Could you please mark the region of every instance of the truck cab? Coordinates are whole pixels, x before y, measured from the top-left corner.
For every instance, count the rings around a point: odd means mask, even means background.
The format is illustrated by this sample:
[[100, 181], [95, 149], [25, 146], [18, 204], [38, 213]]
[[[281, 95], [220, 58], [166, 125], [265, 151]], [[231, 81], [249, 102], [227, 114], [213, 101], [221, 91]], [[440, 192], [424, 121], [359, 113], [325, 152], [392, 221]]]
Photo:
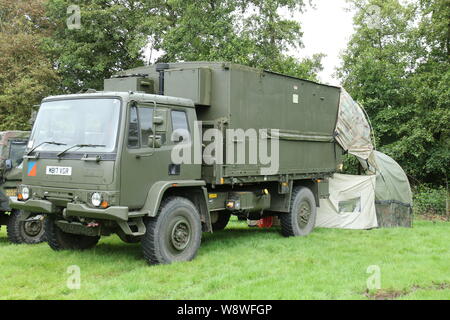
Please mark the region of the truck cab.
[[[185, 188], [190, 187], [190, 201], [194, 202], [206, 195], [205, 183], [201, 180], [201, 165], [171, 164], [171, 151], [178, 144], [183, 142], [172, 133], [178, 130], [192, 130], [196, 117], [194, 105], [191, 100], [139, 93], [102, 92], [76, 95], [57, 96], [44, 99], [38, 113], [25, 153], [23, 167], [23, 181], [16, 196], [11, 198], [11, 207], [49, 215], [50, 232], [56, 230], [55, 241], [51, 236], [48, 243], [55, 249], [86, 249], [96, 244], [100, 236], [116, 233], [126, 242], [138, 242], [145, 234], [144, 218], [156, 216], [162, 199], [161, 194], [168, 189], [177, 189], [174, 195], [182, 193]], [[206, 210], [202, 210], [202, 230], [210, 230]], [[60, 242], [61, 235], [69, 235]]]
[[9, 198], [17, 196], [18, 185], [21, 183], [22, 177], [23, 158], [30, 132], [24, 131], [6, 131], [0, 133], [0, 225], [6, 225], [7, 229], [8, 239], [13, 243], [38, 243], [43, 241], [44, 233], [42, 219], [44, 217], [17, 210], [11, 209], [9, 205]]
[[0, 200], [0, 207], [2, 212], [6, 212], [10, 211], [9, 202], [9, 196], [17, 196], [17, 187], [20, 183], [22, 176], [22, 172], [21, 167], [23, 154], [25, 149], [29, 134], [28, 132], [14, 131], [10, 131], [6, 132], [0, 132], [0, 177], [1, 181]]

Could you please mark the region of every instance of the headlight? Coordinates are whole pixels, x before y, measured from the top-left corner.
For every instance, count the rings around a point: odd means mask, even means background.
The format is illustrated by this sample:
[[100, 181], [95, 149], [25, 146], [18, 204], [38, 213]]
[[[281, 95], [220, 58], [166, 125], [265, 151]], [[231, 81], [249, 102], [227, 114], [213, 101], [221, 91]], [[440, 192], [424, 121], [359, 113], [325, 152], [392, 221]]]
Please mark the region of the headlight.
[[25, 200], [25, 201], [29, 199], [30, 195], [30, 191], [28, 187], [23, 187], [21, 192], [23, 200]]
[[100, 193], [93, 193], [91, 197], [91, 202], [93, 206], [98, 207], [100, 206], [102, 201], [102, 197]]

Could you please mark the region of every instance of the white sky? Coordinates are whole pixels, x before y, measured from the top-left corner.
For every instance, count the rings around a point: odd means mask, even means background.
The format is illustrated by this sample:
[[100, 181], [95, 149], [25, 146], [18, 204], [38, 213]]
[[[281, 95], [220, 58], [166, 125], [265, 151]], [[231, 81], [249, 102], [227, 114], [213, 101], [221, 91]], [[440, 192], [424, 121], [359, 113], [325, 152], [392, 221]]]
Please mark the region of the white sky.
[[[309, 7], [303, 14], [300, 12], [293, 14], [292, 18], [297, 20], [301, 23], [303, 35], [302, 41], [305, 47], [298, 50], [289, 52], [290, 55], [300, 58], [310, 56], [316, 53], [322, 53], [326, 54], [322, 61], [324, 69], [319, 75], [320, 82], [339, 86], [340, 82], [332, 77], [340, 63], [340, 53], [345, 49], [350, 38], [354, 31], [353, 24], [353, 12], [347, 9], [351, 7], [343, 0], [313, 0], [314, 8]], [[153, 62], [162, 54], [157, 52], [153, 52], [151, 62]], [[148, 61], [150, 50], [146, 47], [145, 53], [146, 61]], [[285, 16], [291, 16], [287, 11]]]

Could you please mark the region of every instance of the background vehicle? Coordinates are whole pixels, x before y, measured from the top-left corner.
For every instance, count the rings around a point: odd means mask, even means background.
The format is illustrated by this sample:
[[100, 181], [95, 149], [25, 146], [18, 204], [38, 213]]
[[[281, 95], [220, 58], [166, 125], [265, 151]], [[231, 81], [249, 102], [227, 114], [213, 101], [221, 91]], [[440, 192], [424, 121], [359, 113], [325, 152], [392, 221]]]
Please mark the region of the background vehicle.
[[[112, 79], [105, 80], [105, 92], [50, 97], [43, 100], [33, 130], [24, 163], [23, 180], [18, 196], [11, 199], [11, 207], [39, 214], [50, 214], [46, 224], [48, 244], [54, 249], [87, 249], [95, 246], [101, 236], [116, 233], [126, 242], [141, 241], [145, 259], [152, 264], [192, 260], [200, 247], [202, 233], [225, 228], [232, 213], [254, 220], [269, 216], [279, 216], [283, 236], [306, 236], [313, 230], [319, 198], [328, 196], [327, 178], [341, 166], [342, 149], [334, 140], [340, 94], [339, 88], [232, 64], [200, 62], [163, 64], [130, 70]], [[275, 152], [272, 142], [279, 141], [279, 163], [276, 171], [269, 171], [267, 161], [253, 161], [253, 151], [244, 147], [252, 141], [249, 128], [261, 133], [259, 148]], [[212, 142], [216, 143], [212, 158], [239, 154], [238, 150], [244, 150], [244, 163], [206, 161], [183, 163], [173, 161], [174, 150], [181, 147], [194, 158], [206, 154]], [[228, 130], [241, 130], [239, 135], [219, 141], [201, 134], [196, 138], [196, 131], [201, 128], [203, 133], [211, 128], [227, 137]], [[189, 132], [188, 140], [179, 132]]]
[[27, 243], [32, 244], [42, 242], [44, 238], [43, 221], [43, 216], [39, 214], [33, 214], [18, 210], [12, 210], [9, 206], [9, 197], [13, 196], [17, 196], [17, 187], [21, 181], [22, 177], [22, 159], [30, 133], [19, 131], [7, 131], [5, 132], [0, 132], [0, 225], [7, 225], [7, 229], [8, 239], [14, 243]]

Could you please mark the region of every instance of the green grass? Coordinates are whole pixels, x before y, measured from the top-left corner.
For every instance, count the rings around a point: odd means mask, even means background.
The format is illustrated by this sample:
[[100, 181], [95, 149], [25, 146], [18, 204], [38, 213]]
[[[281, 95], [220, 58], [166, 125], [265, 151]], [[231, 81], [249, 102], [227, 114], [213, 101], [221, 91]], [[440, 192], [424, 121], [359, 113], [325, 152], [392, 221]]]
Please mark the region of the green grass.
[[[103, 238], [94, 250], [81, 252], [53, 252], [45, 243], [36, 246], [14, 245], [7, 242], [4, 227], [0, 232], [0, 299], [369, 299], [366, 295], [367, 267], [377, 264], [381, 270], [381, 290], [370, 294], [400, 292], [396, 299], [450, 299], [450, 222], [417, 221], [413, 229], [380, 229], [364, 231], [317, 229], [307, 238], [283, 238], [276, 228], [267, 230], [247, 228], [245, 223], [233, 221], [225, 231], [205, 235], [197, 258], [191, 262], [160, 266], [149, 266], [143, 261], [140, 246], [122, 243], [116, 236]], [[81, 270], [81, 290], [71, 290], [67, 288], [67, 267], [77, 265]]]

